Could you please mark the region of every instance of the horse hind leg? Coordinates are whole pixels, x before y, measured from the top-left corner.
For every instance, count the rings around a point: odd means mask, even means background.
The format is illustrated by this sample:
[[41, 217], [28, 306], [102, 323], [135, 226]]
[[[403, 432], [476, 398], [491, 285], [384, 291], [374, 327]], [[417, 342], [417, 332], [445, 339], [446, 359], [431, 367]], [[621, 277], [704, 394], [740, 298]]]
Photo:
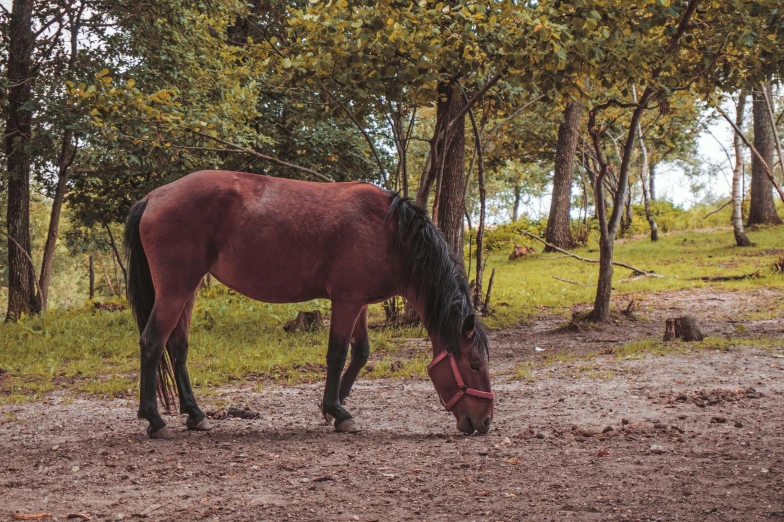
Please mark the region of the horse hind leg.
[[186, 425], [189, 429], [199, 431], [209, 431], [213, 427], [197, 404], [191, 385], [187, 368], [187, 360], [189, 344], [189, 330], [196, 293], [194, 293], [186, 304], [175, 328], [170, 337], [169, 342], [173, 363], [173, 370], [180, 403], [179, 413], [188, 415]]
[[160, 292], [154, 305], [148, 321], [140, 338], [141, 363], [140, 380], [140, 404], [137, 416], [150, 422], [146, 432], [152, 438], [171, 438], [172, 434], [158, 412], [156, 395], [157, 387], [157, 369], [167, 341], [177, 325], [188, 297], [179, 298]]

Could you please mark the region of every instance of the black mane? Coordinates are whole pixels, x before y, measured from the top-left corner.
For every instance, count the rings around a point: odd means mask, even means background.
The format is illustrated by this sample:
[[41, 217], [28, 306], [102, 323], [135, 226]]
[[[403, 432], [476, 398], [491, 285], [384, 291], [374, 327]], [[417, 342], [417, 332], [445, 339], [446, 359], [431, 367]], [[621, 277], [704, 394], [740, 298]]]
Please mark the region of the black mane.
[[[399, 244], [405, 254], [406, 271], [416, 295], [423, 299], [425, 317], [421, 317], [427, 330], [437, 334], [449, 352], [459, 357], [459, 340], [464, 319], [474, 313], [467, 279], [461, 262], [451, 251], [442, 234], [428, 217], [426, 211], [398, 193], [392, 193], [388, 217], [396, 213], [397, 217]], [[477, 319], [474, 335], [474, 348], [480, 356], [488, 357], [487, 337], [484, 327]]]

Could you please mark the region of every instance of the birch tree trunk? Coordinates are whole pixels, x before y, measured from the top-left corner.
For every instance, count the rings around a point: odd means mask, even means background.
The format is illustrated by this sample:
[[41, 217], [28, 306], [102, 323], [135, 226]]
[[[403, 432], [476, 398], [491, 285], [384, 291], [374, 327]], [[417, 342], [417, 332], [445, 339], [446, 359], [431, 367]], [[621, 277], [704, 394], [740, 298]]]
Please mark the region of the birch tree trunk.
[[[742, 146], [742, 139], [738, 132], [735, 132], [733, 141], [735, 158], [735, 163], [733, 172], [732, 193], [732, 221], [734, 234], [737, 246], [742, 247], [751, 246], [751, 242], [745, 234], [742, 211], [743, 191], [743, 186], [742, 179], [744, 170], [744, 166]], [[738, 128], [742, 128], [747, 95], [745, 91], [741, 91], [738, 102], [736, 112], [736, 124]]]

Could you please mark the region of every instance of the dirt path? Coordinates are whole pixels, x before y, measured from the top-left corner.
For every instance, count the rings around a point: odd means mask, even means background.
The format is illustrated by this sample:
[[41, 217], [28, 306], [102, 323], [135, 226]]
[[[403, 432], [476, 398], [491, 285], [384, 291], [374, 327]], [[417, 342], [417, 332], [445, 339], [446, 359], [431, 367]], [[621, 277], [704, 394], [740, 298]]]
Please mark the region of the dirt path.
[[[211, 434], [180, 432], [174, 441], [149, 441], [143, 434], [144, 424], [134, 418], [135, 404], [127, 400], [88, 401], [59, 397], [0, 409], [0, 521], [17, 513], [49, 512], [59, 520], [74, 512], [89, 512], [95, 520], [146, 518], [153, 520], [401, 520], [714, 521], [784, 520], [784, 360], [781, 346], [737, 349], [619, 360], [611, 355], [554, 365], [536, 373], [533, 381], [509, 380], [515, 361], [539, 356], [532, 346], [548, 343], [546, 350], [595, 350], [613, 342], [589, 342], [593, 339], [634, 339], [660, 335], [657, 315], [675, 313], [691, 296], [662, 299], [663, 306], [646, 309], [642, 321], [568, 334], [556, 330], [560, 321], [553, 318], [493, 334], [497, 418], [488, 436], [460, 436], [449, 416], [441, 412], [430, 382], [360, 381], [347, 406], [366, 430], [357, 436], [339, 435], [320, 423], [316, 406], [322, 386], [268, 387], [260, 391], [225, 390], [220, 399], [260, 414], [256, 419], [223, 418]], [[693, 305], [691, 311], [712, 333], [783, 338], [781, 322], [769, 318], [745, 320], [743, 332], [726, 323], [725, 317]], [[776, 303], [778, 294], [752, 297], [752, 302]], [[735, 306], [740, 296], [725, 294], [723, 306]]]

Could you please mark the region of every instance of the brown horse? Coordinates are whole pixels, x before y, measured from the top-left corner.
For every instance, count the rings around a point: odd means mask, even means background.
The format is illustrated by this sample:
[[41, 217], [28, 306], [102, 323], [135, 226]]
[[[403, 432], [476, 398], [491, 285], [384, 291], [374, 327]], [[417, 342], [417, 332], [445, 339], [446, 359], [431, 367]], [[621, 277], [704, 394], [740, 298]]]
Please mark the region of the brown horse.
[[[131, 208], [126, 225], [125, 242], [129, 265], [128, 296], [141, 333], [140, 418], [147, 419], [150, 438], [172, 437], [157, 410], [157, 369], [165, 348], [170, 355], [182, 413], [188, 413], [187, 428], [207, 431], [211, 426], [194, 399], [187, 371], [188, 333], [196, 292], [202, 277], [209, 273], [230, 288], [253, 299], [274, 303], [289, 303], [321, 298], [331, 299], [332, 307], [327, 358], [327, 375], [322, 407], [323, 415], [334, 418], [336, 431], [355, 432], [359, 429], [342, 404], [368, 357], [367, 306], [400, 294], [417, 310], [432, 340], [434, 359], [429, 368], [430, 377], [445, 407], [456, 416], [459, 431], [487, 433], [493, 414], [493, 396], [489, 379], [487, 340], [482, 324], [475, 320], [464, 271], [452, 256], [442, 236], [421, 208], [393, 193], [365, 183], [312, 183], [227, 171], [199, 171], [153, 191]], [[350, 343], [352, 348], [350, 363], [341, 377]]]

